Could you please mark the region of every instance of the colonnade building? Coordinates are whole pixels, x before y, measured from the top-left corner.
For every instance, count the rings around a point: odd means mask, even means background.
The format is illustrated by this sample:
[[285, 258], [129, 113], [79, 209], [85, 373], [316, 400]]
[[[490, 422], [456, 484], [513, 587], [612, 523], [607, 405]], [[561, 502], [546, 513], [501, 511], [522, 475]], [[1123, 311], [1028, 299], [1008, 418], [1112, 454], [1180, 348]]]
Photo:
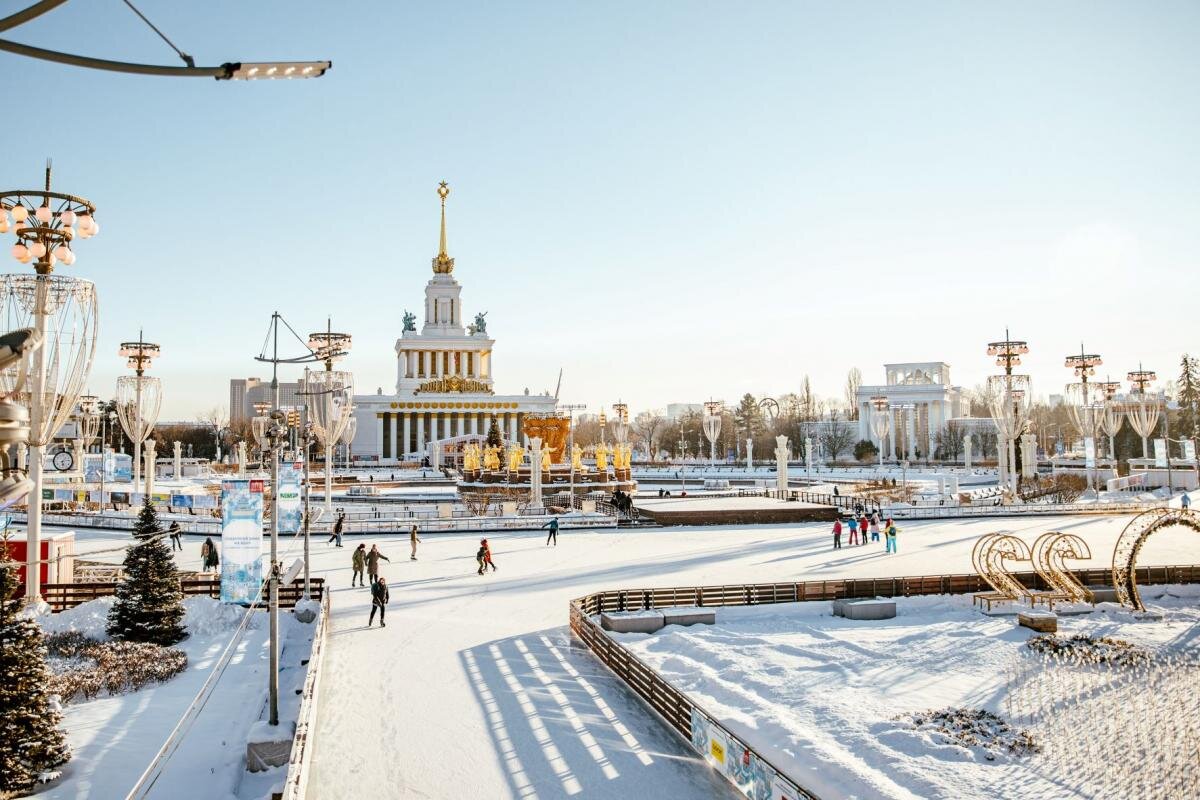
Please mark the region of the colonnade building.
[[547, 394], [495, 395], [492, 357], [495, 340], [488, 335], [486, 312], [476, 313], [473, 322], [465, 325], [460, 285], [453, 275], [455, 263], [447, 251], [445, 204], [450, 189], [443, 182], [437, 190], [441, 199], [441, 227], [439, 252], [432, 260], [433, 274], [425, 287], [424, 322], [418, 333], [415, 315], [405, 311], [401, 336], [396, 342], [397, 372], [395, 393], [355, 396], [356, 431], [352, 446], [355, 458], [387, 464], [416, 460], [431, 452], [431, 443], [464, 436], [486, 436], [493, 414], [505, 440], [524, 443], [523, 422], [525, 414], [547, 414], [556, 410], [556, 398]]
[[[951, 420], [970, 416], [970, 400], [962, 388], [950, 383], [950, 365], [943, 362], [908, 362], [904, 363], [885, 364], [886, 385], [860, 385], [855, 397], [858, 413], [860, 439], [874, 442], [888, 459], [914, 458], [918, 450], [926, 456], [936, 451], [937, 436]], [[880, 443], [873, 434], [870, 425], [874, 408], [872, 400], [875, 396], [885, 398], [888, 409], [882, 413], [891, 414], [890, 434]]]

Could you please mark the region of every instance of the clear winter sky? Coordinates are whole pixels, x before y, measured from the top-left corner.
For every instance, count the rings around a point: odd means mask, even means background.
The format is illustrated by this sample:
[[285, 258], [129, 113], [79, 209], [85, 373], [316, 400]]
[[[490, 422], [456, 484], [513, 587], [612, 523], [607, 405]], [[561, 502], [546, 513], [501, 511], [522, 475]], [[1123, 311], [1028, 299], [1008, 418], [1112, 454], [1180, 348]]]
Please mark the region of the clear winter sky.
[[[1200, 351], [1197, 303], [1200, 286], [1200, 6], [1194, 2], [455, 2], [139, 1], [140, 8], [197, 61], [331, 58], [328, 76], [304, 82], [217, 83], [92, 72], [0, 54], [6, 89], [0, 185], [38, 186], [46, 156], [54, 157], [56, 187], [96, 201], [102, 235], [81, 243], [73, 273], [93, 278], [100, 288], [102, 332], [90, 389], [107, 397], [123, 365], [115, 350], [141, 328], [163, 347], [164, 419], [182, 419], [227, 401], [229, 377], [269, 374], [255, 362], [273, 309], [306, 333], [332, 320], [355, 337], [351, 368], [362, 391], [395, 385], [394, 344], [405, 308], [419, 312], [437, 241], [437, 181], [450, 181], [449, 241], [468, 314], [487, 309], [500, 392], [552, 389], [563, 367], [562, 400], [596, 406], [623, 398], [635, 408], [796, 389], [807, 372], [818, 394], [840, 396], [848, 367], [858, 366], [867, 382], [882, 382], [884, 362], [945, 360], [956, 383], [972, 386], [993, 371], [984, 347], [1008, 327], [1033, 348], [1027, 363], [1039, 394], [1057, 393], [1070, 377], [1061, 360], [1084, 340], [1115, 379], [1141, 362], [1172, 378], [1183, 350]], [[10, 34], [17, 41], [113, 58], [179, 63], [119, 0], [75, 1]], [[0, 0], [4, 15], [29, 3]]]

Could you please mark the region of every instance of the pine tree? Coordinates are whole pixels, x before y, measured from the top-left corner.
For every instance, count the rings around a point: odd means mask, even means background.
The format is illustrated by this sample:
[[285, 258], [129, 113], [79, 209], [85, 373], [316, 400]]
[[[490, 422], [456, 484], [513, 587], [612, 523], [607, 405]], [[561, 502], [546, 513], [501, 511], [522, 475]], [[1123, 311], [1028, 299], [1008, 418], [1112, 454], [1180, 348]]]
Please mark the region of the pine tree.
[[183, 617], [182, 592], [172, 554], [165, 541], [154, 508], [147, 497], [132, 533], [139, 543], [129, 550], [124, 561], [124, 578], [116, 587], [115, 602], [109, 614], [107, 631], [115, 639], [151, 643], [167, 646], [180, 642], [187, 635], [181, 623]]
[[1179, 407], [1179, 438], [1187, 439], [1196, 437], [1198, 425], [1200, 421], [1200, 360], [1184, 354], [1181, 361], [1181, 371], [1177, 386], [1177, 400]]
[[[70, 752], [59, 726], [60, 715], [47, 690], [49, 674], [46, 664], [46, 645], [40, 626], [30, 618], [20, 616], [21, 599], [12, 599], [17, 587], [15, 564], [2, 564], [0, 568], [0, 704], [0, 796], [28, 791], [70, 758]], [[0, 543], [0, 557], [7, 562], [7, 546]]]
[[502, 446], [502, 438], [498, 426], [496, 417], [493, 413], [490, 417], [490, 424], [487, 436], [486, 444], [490, 447], [498, 447]]

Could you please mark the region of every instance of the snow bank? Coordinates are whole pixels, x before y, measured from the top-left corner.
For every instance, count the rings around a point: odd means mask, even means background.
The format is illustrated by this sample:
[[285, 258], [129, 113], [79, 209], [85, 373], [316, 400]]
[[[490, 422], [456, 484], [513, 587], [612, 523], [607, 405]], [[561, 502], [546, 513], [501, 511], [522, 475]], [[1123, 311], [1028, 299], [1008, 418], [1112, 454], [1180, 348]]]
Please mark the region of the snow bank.
[[[241, 623], [247, 610], [237, 605], [224, 604], [217, 599], [201, 596], [194, 596], [184, 599], [185, 615], [184, 623], [190, 635], [194, 636], [207, 637], [232, 631]], [[256, 628], [261, 622], [256, 616], [250, 623], [250, 628]]]
[[106, 629], [109, 612], [115, 602], [115, 596], [108, 596], [92, 600], [57, 614], [41, 616], [38, 620], [46, 634], [75, 631], [89, 638], [101, 641], [108, 641]]

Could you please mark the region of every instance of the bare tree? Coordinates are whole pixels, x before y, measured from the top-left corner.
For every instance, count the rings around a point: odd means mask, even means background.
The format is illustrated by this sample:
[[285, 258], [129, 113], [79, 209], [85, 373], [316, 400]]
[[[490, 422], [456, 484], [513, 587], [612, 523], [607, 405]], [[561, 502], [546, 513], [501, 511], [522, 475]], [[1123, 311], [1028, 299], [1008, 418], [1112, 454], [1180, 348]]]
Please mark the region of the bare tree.
[[654, 460], [657, 454], [656, 443], [662, 430], [666, 427], [668, 420], [661, 411], [655, 410], [653, 411], [645, 411], [638, 414], [631, 425], [631, 429], [636, 441], [644, 445], [649, 459]]
[[841, 419], [839, 413], [831, 410], [828, 423], [820, 427], [820, 440], [826, 452], [832, 461], [837, 461], [841, 453], [847, 450], [854, 442], [854, 431], [852, 427]]
[[852, 421], [856, 421], [859, 415], [857, 403], [857, 395], [862, 382], [862, 375], [860, 370], [856, 367], [849, 369], [844, 390], [847, 406], [849, 410], [848, 419]]

